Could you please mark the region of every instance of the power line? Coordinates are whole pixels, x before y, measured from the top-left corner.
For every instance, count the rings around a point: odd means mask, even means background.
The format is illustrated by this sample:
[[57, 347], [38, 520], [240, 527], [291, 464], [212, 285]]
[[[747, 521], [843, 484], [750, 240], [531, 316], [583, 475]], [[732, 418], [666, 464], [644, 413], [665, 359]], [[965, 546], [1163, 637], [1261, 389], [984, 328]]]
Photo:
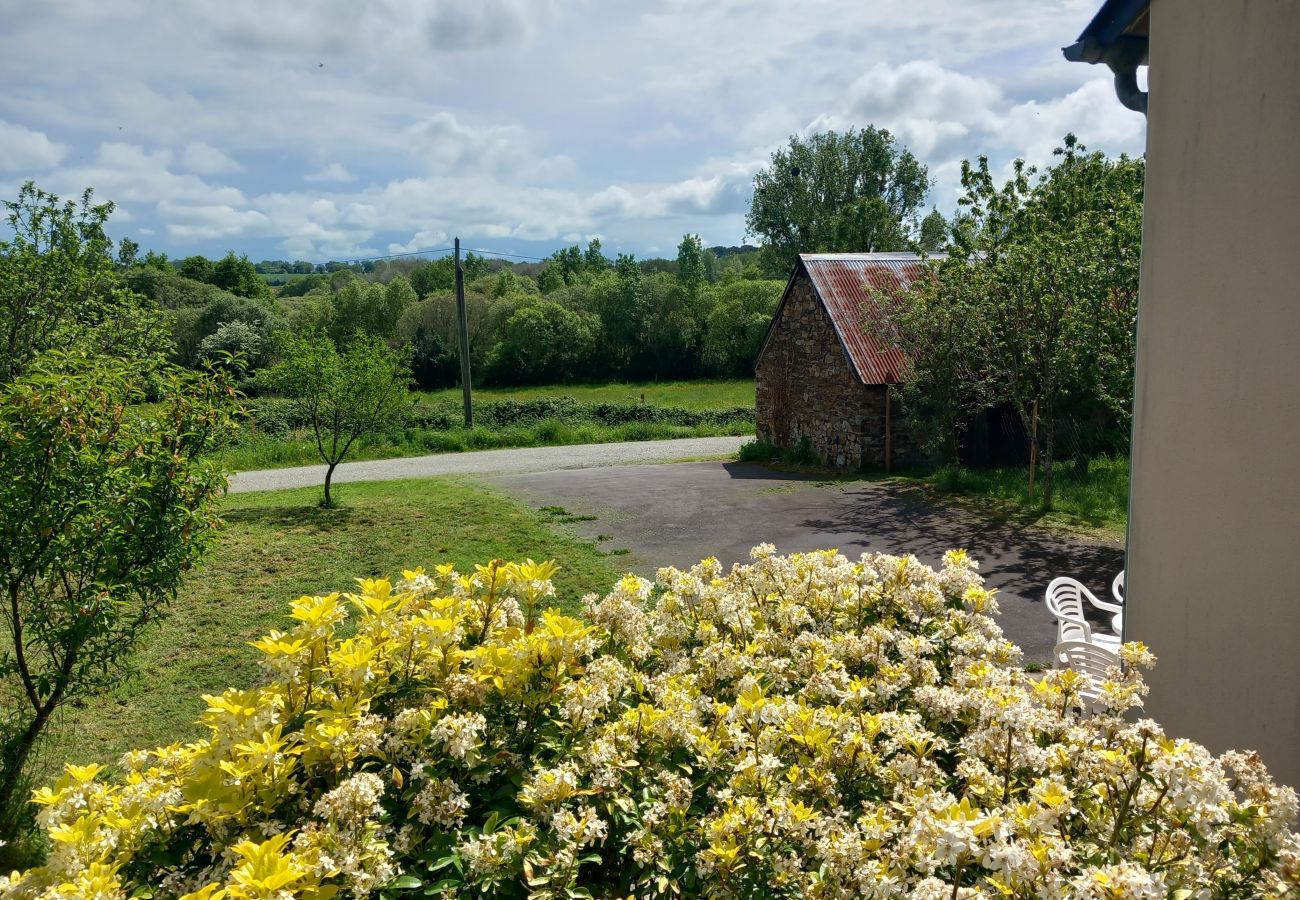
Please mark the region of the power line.
[[443, 247], [445, 248], [426, 249], [402, 253], [379, 256], [365, 257], [343, 260], [331, 260], [328, 262], [335, 262], [345, 265], [349, 265], [355, 263], [369, 261], [377, 261], [429, 254], [434, 253], [445, 253], [454, 251], [454, 247]]
[[[454, 247], [446, 247], [420, 250], [394, 254], [329, 261], [345, 265], [369, 261], [379, 261], [438, 253], [450, 253], [454, 251]], [[539, 257], [480, 248], [464, 248], [469, 252], [501, 257], [506, 257], [541, 262], [547, 261], [551, 257]]]
[[511, 253], [502, 252], [479, 248], [467, 248], [467, 252], [472, 252], [491, 255], [523, 259], [544, 262], [550, 259], [550, 257], [540, 257]]

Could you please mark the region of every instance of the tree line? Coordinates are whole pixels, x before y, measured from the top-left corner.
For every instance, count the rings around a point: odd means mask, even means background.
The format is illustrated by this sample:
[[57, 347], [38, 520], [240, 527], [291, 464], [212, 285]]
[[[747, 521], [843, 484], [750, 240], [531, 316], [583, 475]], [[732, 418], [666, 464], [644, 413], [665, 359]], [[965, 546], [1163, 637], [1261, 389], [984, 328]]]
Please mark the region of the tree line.
[[[648, 380], [750, 375], [757, 349], [785, 282], [765, 276], [752, 253], [728, 255], [722, 263], [693, 235], [685, 235], [672, 261], [639, 261], [629, 255], [606, 258], [599, 240], [559, 250], [541, 265], [510, 264], [469, 253], [463, 262], [472, 369], [476, 383], [500, 385], [559, 383], [608, 379]], [[189, 368], [212, 364], [233, 366], [242, 379], [275, 361], [278, 335], [324, 334], [340, 347], [359, 334], [379, 338], [410, 356], [415, 385], [431, 390], [460, 383], [453, 259], [380, 261], [366, 273], [343, 267], [325, 276], [313, 275], [273, 290], [257, 275], [254, 264], [232, 253], [217, 261], [191, 256], [172, 264], [135, 262], [120, 271], [123, 286], [153, 300], [171, 324], [170, 356]]]

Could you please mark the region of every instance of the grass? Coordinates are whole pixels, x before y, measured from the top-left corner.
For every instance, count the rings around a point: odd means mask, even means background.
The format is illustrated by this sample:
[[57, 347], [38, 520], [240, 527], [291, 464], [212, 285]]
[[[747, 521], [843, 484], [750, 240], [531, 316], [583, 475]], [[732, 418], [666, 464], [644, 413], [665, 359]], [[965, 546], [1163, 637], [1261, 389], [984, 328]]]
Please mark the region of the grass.
[[1043, 511], [1040, 482], [1032, 495], [1027, 490], [1027, 468], [1017, 467], [981, 470], [965, 469], [958, 471], [946, 469], [920, 477], [922, 481], [944, 493], [994, 500], [1035, 517], [1038, 524], [1067, 527], [1072, 530], [1097, 531], [1109, 537], [1121, 536], [1127, 525], [1129, 462], [1125, 456], [1093, 458], [1086, 472], [1079, 471], [1071, 462], [1054, 466], [1054, 494], [1052, 511]]
[[[677, 407], [698, 411], [744, 406], [753, 407], [755, 400], [755, 383], [748, 380], [704, 380], [665, 382], [557, 385], [503, 389], [475, 389], [474, 398], [485, 400], [525, 400], [556, 396], [571, 396], [583, 403], [634, 403], [642, 401], [656, 406]], [[434, 392], [422, 392], [420, 402], [434, 405], [450, 401], [459, 403], [461, 399], [460, 388]]]
[[[575, 425], [558, 419], [545, 419], [532, 424], [497, 429], [478, 427], [472, 429], [456, 428], [444, 430], [415, 428], [393, 429], [365, 436], [356, 442], [346, 460], [352, 461], [501, 448], [549, 446], [750, 434], [754, 428], [750, 423], [686, 426], [652, 422], [632, 422], [611, 426], [592, 424]], [[306, 432], [299, 431], [292, 437], [282, 439], [255, 437], [243, 441], [225, 451], [224, 461], [236, 471], [321, 464], [314, 441]]]
[[167, 619], [146, 638], [136, 660], [139, 675], [110, 693], [67, 711], [40, 753], [47, 772], [67, 761], [113, 763], [127, 749], [164, 744], [200, 735], [193, 721], [204, 707], [199, 695], [254, 684], [258, 679], [257, 652], [245, 644], [273, 628], [287, 628], [289, 602], [300, 595], [350, 589], [354, 577], [399, 576], [401, 569], [450, 561], [465, 569], [494, 558], [556, 559], [562, 567], [555, 580], [558, 606], [575, 611], [583, 593], [609, 590], [619, 569], [605, 553], [550, 524], [563, 516], [526, 509], [493, 489], [449, 478], [342, 485], [338, 490], [343, 508], [320, 510], [317, 488], [231, 495], [222, 510], [227, 525], [206, 565], [191, 576]]

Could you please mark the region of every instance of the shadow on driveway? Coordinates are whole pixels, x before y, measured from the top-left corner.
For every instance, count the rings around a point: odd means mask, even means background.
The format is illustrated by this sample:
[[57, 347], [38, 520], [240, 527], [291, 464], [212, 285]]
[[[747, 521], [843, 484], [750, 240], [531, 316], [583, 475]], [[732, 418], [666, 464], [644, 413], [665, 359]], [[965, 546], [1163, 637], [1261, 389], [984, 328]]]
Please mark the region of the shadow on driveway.
[[[1008, 637], [1023, 648], [1029, 661], [1047, 662], [1055, 641], [1055, 628], [1042, 603], [1047, 584], [1057, 575], [1072, 575], [1104, 598], [1112, 578], [1124, 565], [1120, 546], [1063, 535], [1009, 521], [1000, 521], [963, 506], [940, 505], [916, 487], [883, 482], [832, 480], [813, 474], [784, 472], [749, 463], [701, 462], [557, 471], [496, 477], [490, 480], [536, 506], [557, 505], [574, 514], [597, 516], [595, 520], [576, 524], [576, 530], [588, 538], [613, 535], [602, 547], [631, 550], [623, 559], [631, 570], [651, 577], [660, 565], [688, 566], [712, 554], [724, 564], [747, 561], [750, 547], [768, 541], [784, 553], [835, 547], [852, 558], [867, 551], [915, 555], [927, 564], [937, 565], [948, 548], [966, 548], [977, 560], [989, 586], [999, 588], [1000, 621]], [[1105, 628], [1107, 619], [1098, 615], [1097, 624]]]

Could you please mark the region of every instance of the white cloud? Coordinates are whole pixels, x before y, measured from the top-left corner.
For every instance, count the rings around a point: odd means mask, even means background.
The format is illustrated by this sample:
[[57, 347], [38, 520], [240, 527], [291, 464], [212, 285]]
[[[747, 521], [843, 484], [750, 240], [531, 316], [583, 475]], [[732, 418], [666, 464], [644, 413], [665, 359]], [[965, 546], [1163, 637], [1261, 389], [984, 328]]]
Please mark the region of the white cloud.
[[533, 137], [520, 126], [476, 125], [462, 123], [454, 113], [443, 111], [430, 116], [413, 126], [408, 132], [412, 149], [425, 160], [431, 172], [436, 175], [489, 173], [500, 178], [514, 180], [551, 180], [568, 176], [574, 172], [574, 161], [566, 155], [543, 156], [535, 150]]
[[303, 176], [303, 180], [310, 182], [330, 182], [343, 183], [355, 181], [356, 177], [349, 172], [345, 167], [335, 161], [320, 169]]
[[243, 171], [243, 167], [224, 152], [204, 142], [191, 142], [183, 150], [180, 157], [182, 167], [188, 171], [202, 175], [233, 173]]
[[0, 170], [14, 172], [49, 169], [57, 165], [67, 153], [67, 146], [52, 141], [42, 132], [0, 119]]
[[940, 182], [932, 198], [950, 212], [960, 160], [987, 152], [996, 169], [1018, 154], [1042, 164], [1067, 130], [1097, 150], [1141, 152], [1144, 121], [1115, 102], [1105, 72], [1063, 62], [1059, 52], [1095, 12], [1096, 0], [914, 0], [904, 15], [888, 0], [655, 0], [597, 5], [587, 0], [322, 0], [314, 5], [278, 0], [173, 5], [166, 15], [130, 17], [94, 0], [9, 4], [0, 1], [14, 27], [0, 32], [0, 171], [38, 175], [45, 186], [68, 195], [89, 185], [133, 218], [132, 233], [157, 232], [158, 249], [178, 253], [236, 248], [251, 254], [362, 255], [391, 247], [420, 249], [441, 234], [499, 247], [601, 233], [614, 248], [643, 254], [696, 230], [724, 243], [739, 243], [753, 175], [791, 134], [872, 124], [887, 128], [916, 153]]

